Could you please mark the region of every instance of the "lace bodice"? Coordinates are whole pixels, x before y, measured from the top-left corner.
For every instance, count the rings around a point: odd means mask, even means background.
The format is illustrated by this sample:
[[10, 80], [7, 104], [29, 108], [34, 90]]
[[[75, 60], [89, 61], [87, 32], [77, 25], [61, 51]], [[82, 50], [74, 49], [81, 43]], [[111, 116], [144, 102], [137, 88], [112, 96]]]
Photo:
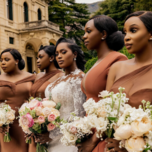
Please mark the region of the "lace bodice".
[[[81, 81], [84, 76], [84, 74], [78, 69], [74, 70], [76, 71], [70, 73], [69, 75], [63, 76], [59, 78], [54, 82], [48, 85], [45, 91], [45, 96], [48, 97], [51, 95], [52, 100], [57, 103], [59, 102], [61, 103], [60, 114], [61, 114], [61, 118], [68, 119], [70, 116], [71, 112], [75, 112], [77, 116], [84, 116], [85, 114], [83, 107], [84, 106], [82, 106], [86, 99], [86, 98], [85, 94], [81, 91]], [[60, 140], [61, 136], [59, 129], [55, 129], [55, 130], [50, 132], [50, 137], [52, 140], [50, 143], [51, 152], [59, 149], [60, 144], [62, 146], [59, 140]], [[51, 146], [53, 146], [57, 148], [52, 149], [54, 148]], [[57, 147], [58, 146], [58, 148]]]

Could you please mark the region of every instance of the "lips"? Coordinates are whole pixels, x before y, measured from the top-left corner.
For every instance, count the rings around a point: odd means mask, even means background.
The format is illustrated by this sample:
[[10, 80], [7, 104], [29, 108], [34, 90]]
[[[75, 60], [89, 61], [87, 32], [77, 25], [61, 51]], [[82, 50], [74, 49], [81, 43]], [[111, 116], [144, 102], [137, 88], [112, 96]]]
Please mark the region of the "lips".
[[125, 45], [127, 49], [130, 49], [132, 46], [132, 44], [130, 44], [126, 43]]
[[63, 62], [65, 61], [62, 60], [58, 61], [58, 64], [63, 64]]
[[37, 66], [39, 69], [41, 65], [37, 65]]
[[84, 42], [85, 46], [89, 44], [89, 41], [86, 41]]
[[7, 69], [5, 68], [7, 67], [2, 67], [3, 70]]

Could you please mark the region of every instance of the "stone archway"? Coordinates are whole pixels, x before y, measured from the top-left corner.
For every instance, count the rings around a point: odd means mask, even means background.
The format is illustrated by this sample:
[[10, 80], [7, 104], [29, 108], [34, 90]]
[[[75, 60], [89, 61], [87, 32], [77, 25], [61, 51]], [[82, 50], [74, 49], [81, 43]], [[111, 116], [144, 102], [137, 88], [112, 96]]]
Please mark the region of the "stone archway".
[[31, 73], [33, 73], [35, 70], [38, 74], [39, 71], [37, 67], [36, 60], [37, 53], [39, 49], [42, 44], [42, 41], [40, 39], [34, 38], [32, 38], [27, 41], [26, 42], [24, 47], [25, 49], [25, 55], [26, 71], [27, 71]]
[[56, 40], [52, 39], [49, 40], [50, 45], [56, 45]]

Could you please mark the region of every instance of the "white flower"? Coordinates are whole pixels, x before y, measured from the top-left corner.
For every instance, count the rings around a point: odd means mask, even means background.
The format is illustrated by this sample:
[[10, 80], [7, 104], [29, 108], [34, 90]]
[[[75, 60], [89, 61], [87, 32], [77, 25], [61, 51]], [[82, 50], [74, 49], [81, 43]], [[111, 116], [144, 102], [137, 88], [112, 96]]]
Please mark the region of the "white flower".
[[29, 104], [28, 103], [24, 103], [20, 108], [19, 111], [20, 113], [24, 111], [26, 106], [28, 108], [29, 108]]
[[0, 126], [2, 126], [6, 123], [7, 119], [6, 117], [6, 113], [4, 109], [0, 109]]
[[14, 110], [10, 110], [12, 111], [8, 111], [6, 114], [6, 118], [10, 121], [13, 121], [15, 118], [15, 111]]
[[98, 97], [102, 97], [103, 98], [109, 96], [109, 92], [107, 90], [103, 90], [105, 91], [100, 92], [98, 96]]
[[46, 117], [48, 117], [49, 114], [51, 114], [51, 109], [47, 107], [46, 107], [42, 109], [42, 114]]
[[42, 102], [43, 107], [45, 107], [54, 108], [56, 105], [57, 104], [53, 101], [47, 100]]

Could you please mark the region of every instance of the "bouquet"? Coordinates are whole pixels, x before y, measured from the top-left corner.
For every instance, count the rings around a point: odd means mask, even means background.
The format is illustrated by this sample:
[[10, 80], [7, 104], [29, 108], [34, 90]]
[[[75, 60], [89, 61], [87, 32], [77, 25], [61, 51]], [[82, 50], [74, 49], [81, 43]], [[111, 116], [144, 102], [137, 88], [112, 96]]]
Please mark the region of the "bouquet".
[[[22, 128], [22, 129], [25, 133], [30, 135], [32, 133], [36, 135], [37, 134], [44, 133], [52, 131], [57, 127], [59, 127], [60, 119], [60, 114], [59, 110], [61, 106], [60, 102], [56, 104], [56, 103], [46, 98], [42, 100], [41, 98], [31, 98], [29, 103], [24, 103], [19, 110], [19, 115], [20, 113], [19, 120], [19, 124]], [[47, 151], [47, 146], [48, 145], [44, 144], [37, 143], [36, 152], [43, 152]], [[27, 143], [31, 143], [31, 139], [27, 138], [26, 141]]]
[[103, 98], [97, 102], [96, 102], [91, 98], [88, 100], [83, 104], [84, 110], [85, 110], [87, 115], [83, 118], [78, 117], [73, 114], [73, 118], [69, 121], [60, 126], [63, 136], [61, 139], [62, 144], [69, 146], [70, 145], [75, 145], [76, 143], [80, 143], [91, 134], [93, 134], [93, 130], [91, 129], [96, 129], [96, 136], [102, 140], [103, 140], [103, 136], [102, 138], [103, 133], [106, 133], [109, 138], [113, 135], [114, 129], [113, 129], [118, 119], [122, 114], [125, 108], [129, 106], [125, 103], [129, 100], [126, 98], [126, 94], [121, 92], [125, 89], [120, 87], [119, 90], [120, 92], [116, 94], [112, 92], [105, 91], [101, 92], [99, 96]]
[[124, 147], [130, 152], [144, 152], [151, 151], [152, 149], [152, 105], [150, 105], [150, 102], [146, 102], [145, 100], [142, 101], [143, 105], [144, 106], [140, 105], [138, 109], [132, 107], [128, 107], [124, 112], [123, 114], [119, 119], [117, 123], [117, 127], [115, 131], [114, 136], [116, 140], [120, 140], [120, 147]]
[[[13, 122], [15, 118], [15, 110], [12, 110], [10, 106], [9, 105], [5, 103], [1, 103], [0, 106], [0, 127], [5, 128], [5, 127], [9, 127], [9, 124], [13, 123]], [[4, 136], [4, 142], [10, 142], [11, 140], [11, 138], [8, 131], [7, 131]]]

